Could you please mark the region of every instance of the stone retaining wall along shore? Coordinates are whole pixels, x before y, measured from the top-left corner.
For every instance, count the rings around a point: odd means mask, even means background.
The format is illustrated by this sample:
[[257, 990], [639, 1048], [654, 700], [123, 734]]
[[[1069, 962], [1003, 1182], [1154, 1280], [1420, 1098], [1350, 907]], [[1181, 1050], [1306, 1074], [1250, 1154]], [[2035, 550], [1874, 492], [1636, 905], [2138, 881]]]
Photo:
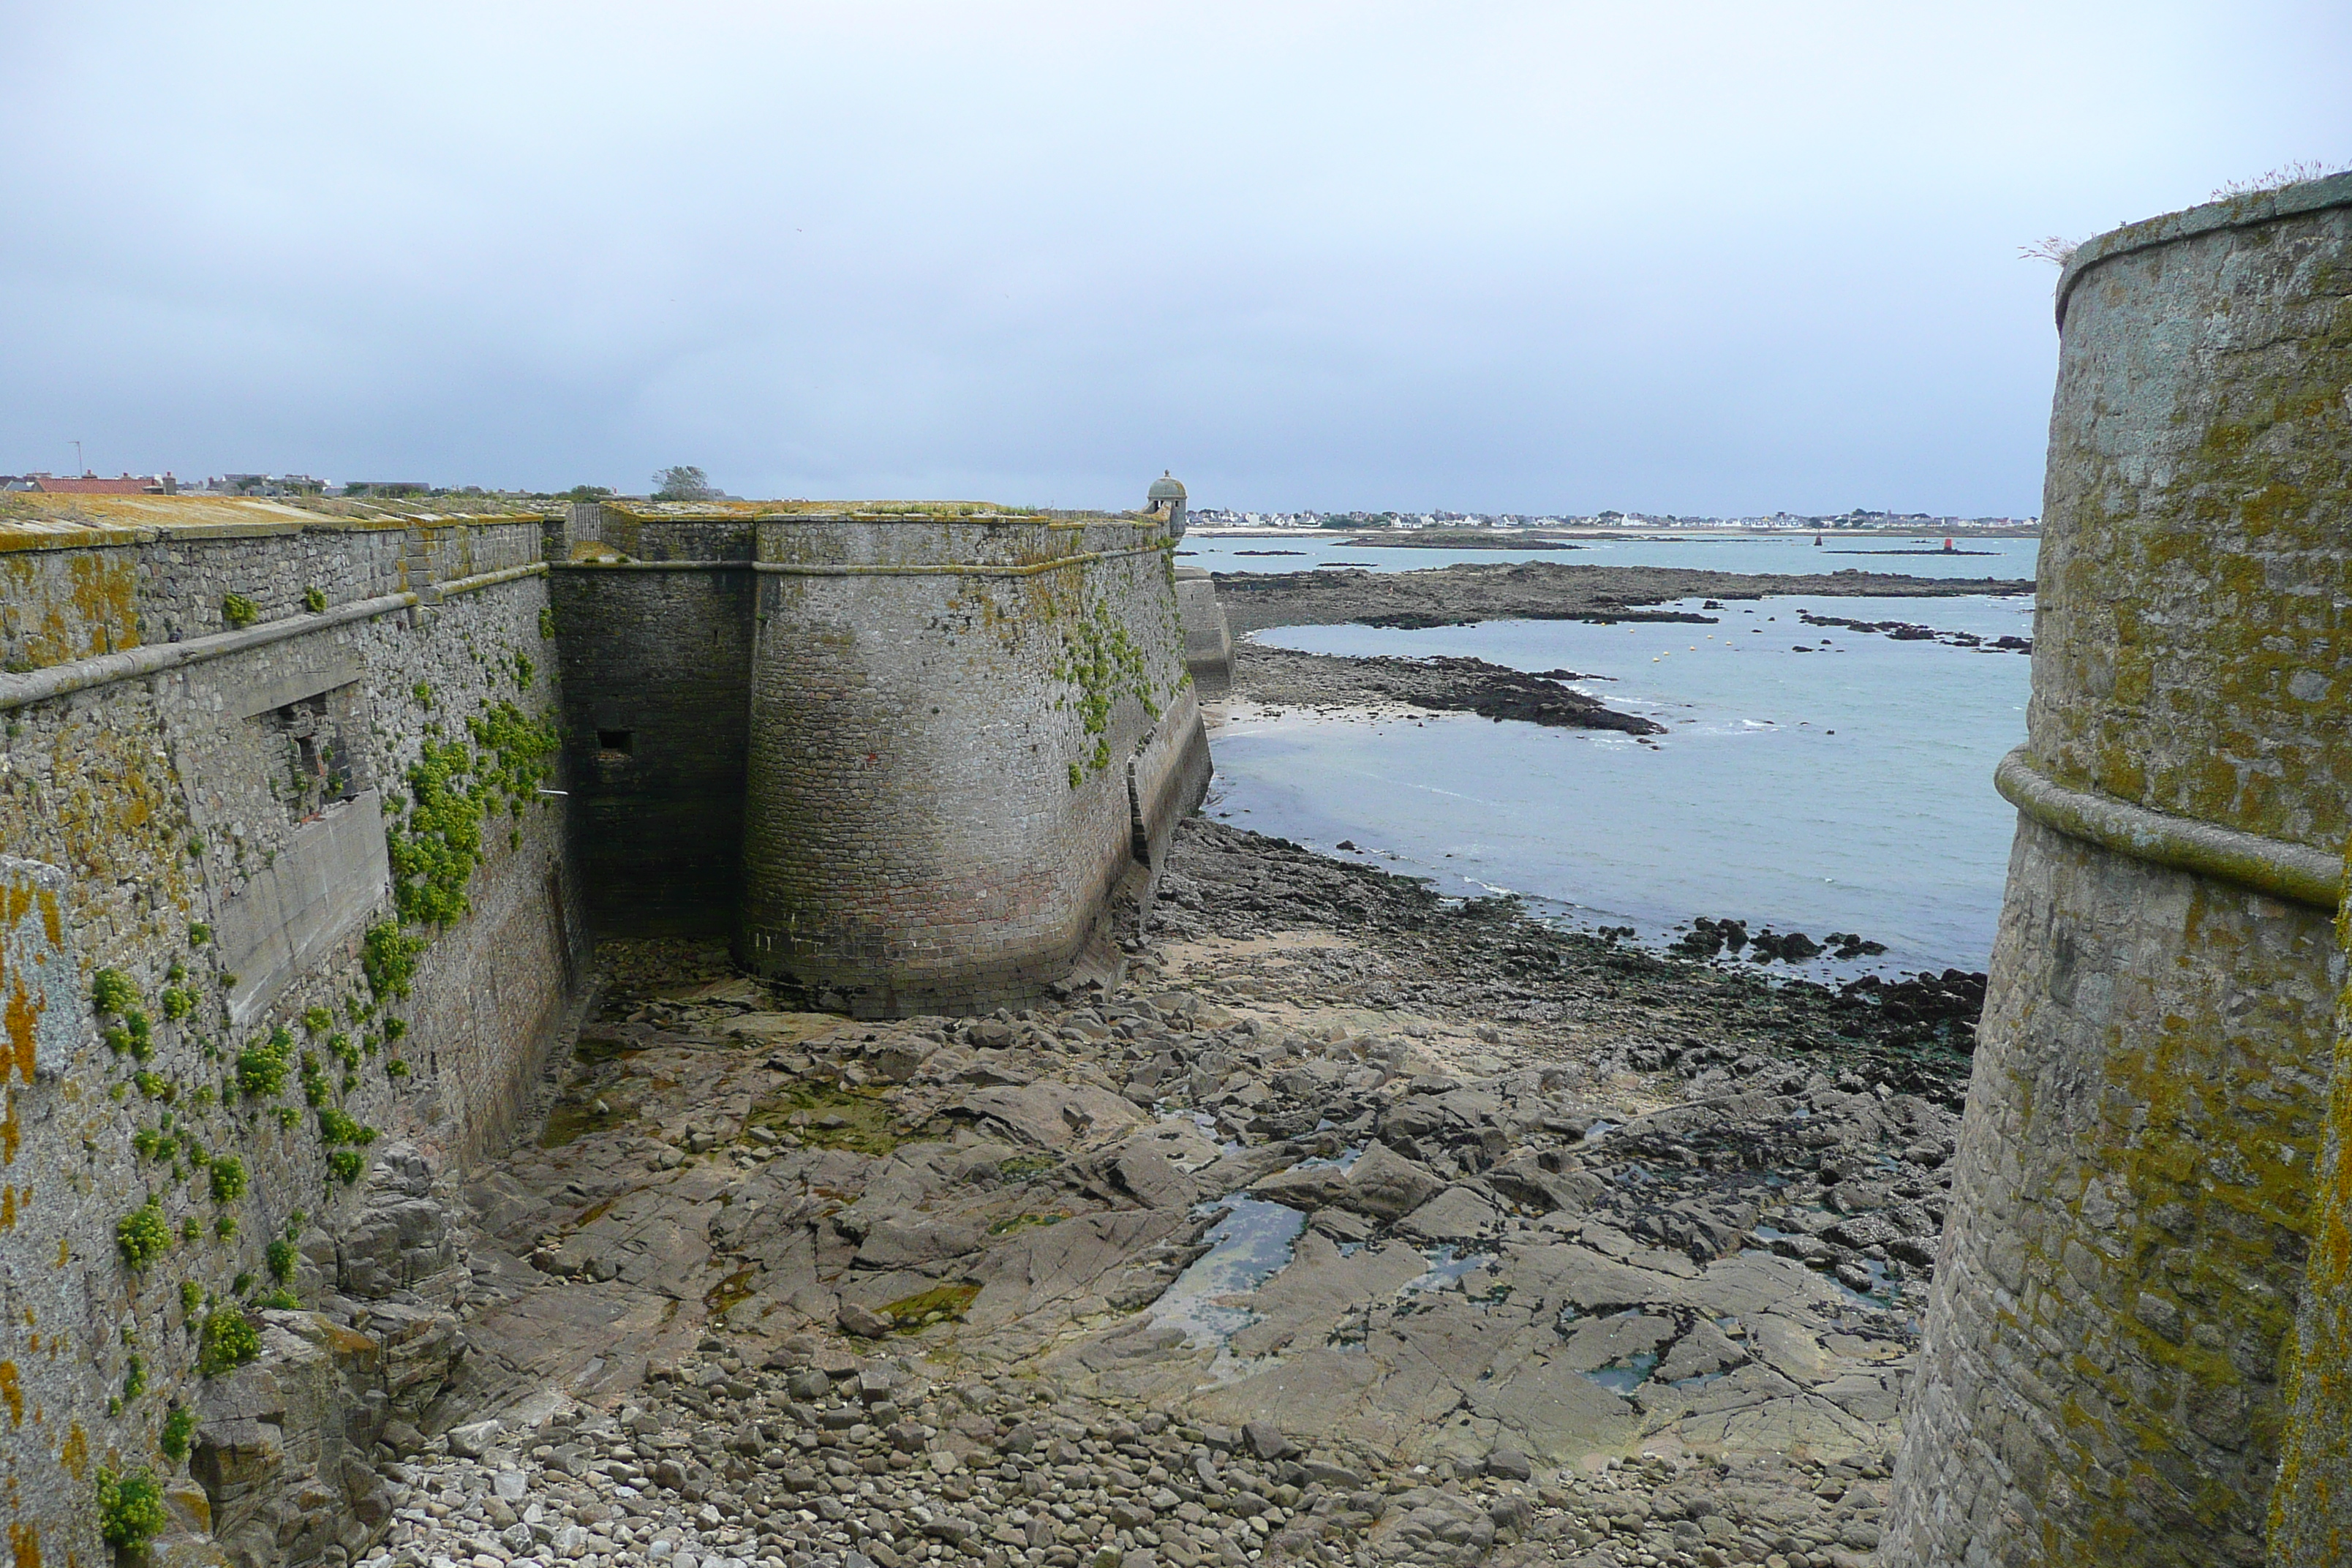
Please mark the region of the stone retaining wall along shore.
[[2342, 1132], [2327, 1116], [2343, 954], [2333, 931], [2352, 795], [2352, 175], [2134, 225], [2085, 244], [2064, 268], [2057, 298], [2063, 344], [2051, 435], [2029, 738], [1998, 781], [2021, 812], [1921, 1369], [1912, 1394], [1882, 1561], [1890, 1565], [2315, 1563], [2345, 1561], [2352, 1483], [2346, 1461]]
[[[364, 507], [184, 498], [27, 498], [0, 515], [0, 1463], [16, 1563], [106, 1561], [105, 1524], [138, 1514], [141, 1476], [159, 1488], [160, 1562], [341, 1563], [381, 1531], [388, 1509], [368, 1458], [379, 1435], [450, 1421], [467, 1271], [440, 1205], [460, 1172], [509, 1136], [540, 1064], [587, 984], [593, 931], [732, 935], [752, 960], [868, 1013], [1015, 998], [1058, 980], [1151, 866], [1205, 784], [1206, 748], [1183, 664], [1165, 539], [1150, 521], [835, 511], [760, 523], [757, 507], [400, 516]], [[358, 1304], [335, 1321], [298, 1308], [329, 1291]]]

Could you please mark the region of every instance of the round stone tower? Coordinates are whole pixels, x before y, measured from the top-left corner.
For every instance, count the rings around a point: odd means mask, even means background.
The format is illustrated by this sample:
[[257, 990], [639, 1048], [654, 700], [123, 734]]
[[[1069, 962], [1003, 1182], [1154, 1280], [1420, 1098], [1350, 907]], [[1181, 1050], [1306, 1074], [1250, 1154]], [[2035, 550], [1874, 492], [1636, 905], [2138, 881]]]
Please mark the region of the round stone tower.
[[1884, 1537], [1887, 1568], [1987, 1564], [2252, 1564], [2263, 1561], [2273, 1481], [2303, 1417], [2287, 1396], [2322, 1155], [2341, 956], [2332, 932], [2352, 789], [2352, 175], [2201, 206], [2099, 237], [2074, 253], [2059, 280], [2060, 365], [2050, 436], [2029, 738], [1997, 775], [2020, 816], [1939, 1268]]
[[1147, 511], [1164, 518], [1171, 537], [1181, 538], [1187, 524], [1187, 492], [1183, 484], [1174, 479], [1169, 470], [1163, 470], [1163, 476], [1150, 484], [1147, 496]]

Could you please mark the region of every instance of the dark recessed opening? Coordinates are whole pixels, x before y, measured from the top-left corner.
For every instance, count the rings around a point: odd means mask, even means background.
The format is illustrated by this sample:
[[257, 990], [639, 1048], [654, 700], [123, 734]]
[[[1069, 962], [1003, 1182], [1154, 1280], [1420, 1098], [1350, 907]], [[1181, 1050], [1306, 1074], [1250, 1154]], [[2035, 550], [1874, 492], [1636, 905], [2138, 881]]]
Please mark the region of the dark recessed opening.
[[599, 750], [627, 754], [634, 754], [634, 731], [625, 730], [610, 730], [599, 729], [597, 734]]

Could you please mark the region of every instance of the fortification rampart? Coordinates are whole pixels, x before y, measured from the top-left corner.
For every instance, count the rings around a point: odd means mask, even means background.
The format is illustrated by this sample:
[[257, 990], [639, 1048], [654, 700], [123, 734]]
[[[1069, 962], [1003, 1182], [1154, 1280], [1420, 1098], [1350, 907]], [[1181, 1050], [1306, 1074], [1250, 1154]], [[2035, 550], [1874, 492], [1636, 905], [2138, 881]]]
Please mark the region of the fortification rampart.
[[[326, 1560], [365, 1544], [385, 1516], [367, 1453], [391, 1422], [446, 1423], [459, 1346], [446, 1307], [466, 1279], [432, 1195], [509, 1132], [537, 1068], [585, 982], [590, 927], [730, 936], [750, 958], [865, 1013], [1013, 999], [1060, 979], [1205, 785], [1206, 747], [1183, 668], [1164, 533], [1149, 519], [771, 513], [580, 508], [564, 516], [331, 516], [267, 502], [68, 497], [73, 512], [0, 515], [0, 1457], [18, 1562], [99, 1562], [101, 1477], [153, 1470], [166, 1479], [179, 1552], [223, 1551], [239, 1566]], [[368, 1332], [297, 1310], [278, 1289], [345, 1292]]]
[[[1164, 533], [1144, 522], [879, 521], [837, 523], [793, 518], [760, 525], [759, 641], [754, 655], [740, 959], [753, 968], [828, 985], [860, 1012], [934, 1011], [1018, 1001], [1070, 970], [1130, 869], [1140, 869], [1205, 784], [1205, 739], [1186, 674]], [[1169, 769], [1192, 769], [1194, 784], [1169, 813]], [[1183, 739], [1175, 748], [1148, 744], [1163, 728]]]
[[[103, 1561], [91, 1500], [100, 1470], [178, 1469], [162, 1452], [175, 1409], [189, 1413], [189, 1460], [217, 1482], [211, 1495], [180, 1481], [183, 1523], [203, 1517], [246, 1560], [316, 1557], [357, 1528], [339, 1466], [397, 1413], [419, 1418], [442, 1378], [390, 1387], [380, 1371], [322, 1363], [320, 1409], [355, 1400], [351, 1421], [311, 1425], [289, 1458], [281, 1405], [232, 1416], [219, 1403], [235, 1378], [205, 1379], [197, 1363], [234, 1356], [230, 1319], [298, 1271], [333, 1283], [335, 1242], [364, 1202], [359, 1180], [378, 1147], [412, 1140], [458, 1162], [502, 1137], [570, 994], [582, 935], [561, 813], [533, 789], [554, 737], [539, 519], [341, 521], [194, 504], [181, 524], [0, 528], [0, 638], [10, 671], [0, 679], [0, 983], [11, 1047], [0, 1168], [0, 1377], [8, 1390], [9, 1522], [20, 1560]], [[420, 803], [407, 784], [415, 768], [438, 769], [455, 792], [496, 776], [488, 806]], [[426, 892], [449, 900], [445, 934], [424, 946], [392, 911]], [[320, 1320], [288, 1313], [262, 1321], [264, 1336], [294, 1336]], [[446, 837], [469, 829], [479, 845], [459, 863]], [[338, 1506], [297, 1506], [304, 1489], [324, 1486]]]
[[865, 1016], [990, 1007], [1036, 996], [1099, 943], [1121, 888], [1138, 904], [1169, 834], [1206, 787], [1207, 746], [1187, 671], [1165, 533], [1153, 520], [992, 513], [796, 511], [748, 517], [651, 516], [608, 504], [576, 510], [552, 588], [565, 648], [568, 730], [593, 907], [600, 929], [728, 935], [741, 963]]
[[[1883, 1560], [1891, 1564], [2260, 1563], [2274, 1479], [2300, 1442], [2281, 1378], [2291, 1373], [2324, 1148], [2342, 952], [2331, 930], [2352, 795], [2352, 178], [2339, 178], [2137, 225], [2084, 246], [2060, 282], [2061, 362], [2051, 430], [2029, 742], [2002, 766], [2000, 786], [2021, 812], [1921, 1370], [1912, 1395]], [[2283, 1531], [2268, 1548], [2281, 1563], [2342, 1560], [2308, 1554]]]

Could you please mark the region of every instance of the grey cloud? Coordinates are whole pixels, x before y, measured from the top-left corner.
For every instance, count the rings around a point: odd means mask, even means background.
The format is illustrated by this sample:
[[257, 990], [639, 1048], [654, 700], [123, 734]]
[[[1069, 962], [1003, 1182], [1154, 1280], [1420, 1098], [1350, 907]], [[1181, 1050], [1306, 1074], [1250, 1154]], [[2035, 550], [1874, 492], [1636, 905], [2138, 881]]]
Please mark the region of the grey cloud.
[[0, 256], [0, 318], [15, 372], [0, 382], [0, 466], [62, 468], [78, 436], [108, 468], [282, 468], [525, 485], [639, 484], [658, 463], [697, 461], [739, 494], [973, 494], [1071, 505], [1129, 502], [1142, 476], [1173, 466], [1212, 504], [1736, 510], [1877, 504], [1973, 511], [2035, 510], [2053, 344], [2046, 268], [2015, 259], [2018, 244], [2195, 202], [2214, 184], [2295, 157], [2352, 153], [2347, 23], [2321, 7], [1983, 6], [1933, 16], [1866, 6], [879, 5], [12, 8], [0, 84], [0, 193], [13, 216]]

